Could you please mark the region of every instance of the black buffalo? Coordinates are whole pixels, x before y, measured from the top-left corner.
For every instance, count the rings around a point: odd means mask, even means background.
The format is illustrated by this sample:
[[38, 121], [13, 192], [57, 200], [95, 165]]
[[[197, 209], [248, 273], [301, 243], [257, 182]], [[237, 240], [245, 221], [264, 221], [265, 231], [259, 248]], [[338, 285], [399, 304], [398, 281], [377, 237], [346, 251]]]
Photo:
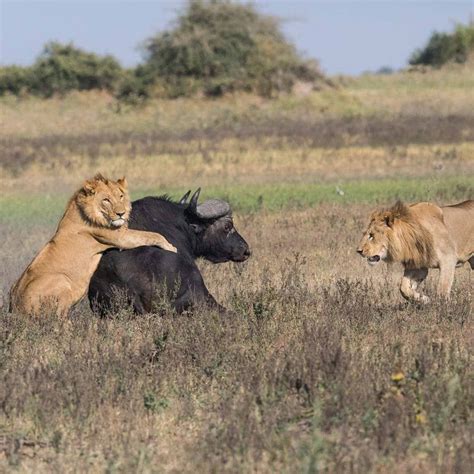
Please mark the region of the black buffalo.
[[250, 255], [249, 245], [236, 230], [233, 224], [231, 209], [227, 202], [219, 200], [210, 200], [198, 205], [199, 188], [187, 203], [190, 191], [177, 203], [166, 197], [147, 197], [133, 202], [129, 225], [131, 229], [157, 232], [165, 236], [177, 249], [177, 254], [152, 246], [122, 251], [112, 249], [105, 252], [91, 280], [88, 295], [92, 308], [103, 315], [111, 310], [118, 294], [123, 294], [136, 313], [141, 314], [152, 311], [156, 299], [163, 297], [163, 290], [176, 312], [182, 312], [197, 304], [204, 304], [225, 313], [226, 309], [219, 305], [207, 289], [195, 261], [199, 256], [214, 263], [231, 261], [243, 263]]

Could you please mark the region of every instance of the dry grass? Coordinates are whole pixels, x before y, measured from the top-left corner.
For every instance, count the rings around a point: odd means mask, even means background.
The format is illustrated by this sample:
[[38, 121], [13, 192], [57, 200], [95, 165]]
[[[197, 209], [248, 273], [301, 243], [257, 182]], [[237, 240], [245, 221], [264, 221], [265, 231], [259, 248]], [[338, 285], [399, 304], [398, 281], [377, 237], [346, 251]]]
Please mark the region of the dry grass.
[[[472, 143], [474, 136], [470, 119], [455, 116], [444, 119], [427, 119], [412, 116], [392, 118], [384, 121], [380, 119], [342, 119], [313, 122], [304, 121], [267, 123], [263, 126], [249, 124], [237, 131], [230, 129], [189, 130], [181, 134], [159, 131], [136, 134], [130, 132], [113, 134], [70, 136], [53, 135], [35, 139], [0, 139], [1, 154], [0, 163], [9, 177], [37, 176], [46, 170], [66, 175], [101, 167], [126, 169], [142, 178], [153, 166], [163, 166], [164, 181], [170, 183], [170, 174], [184, 171], [189, 177], [199, 173], [205, 177], [222, 173], [233, 175], [243, 172], [256, 173], [259, 179], [291, 171], [294, 175], [323, 172], [326, 178], [331, 169], [335, 176], [343, 171], [343, 177], [372, 168], [391, 167], [394, 173], [412, 173], [413, 168], [421, 167], [426, 169], [426, 160], [436, 169], [448, 169], [472, 158]], [[434, 153], [437, 160], [431, 160]]]
[[[471, 276], [467, 268], [458, 269], [452, 302], [419, 307], [403, 302], [396, 287], [401, 269], [382, 266], [370, 270], [354, 250], [370, 206], [353, 205], [348, 208], [329, 204], [301, 211], [237, 216], [237, 225], [253, 248], [253, 257], [247, 264], [202, 265], [207, 284], [219, 300], [238, 313], [234, 319], [221, 319], [218, 315], [200, 311], [192, 316], [176, 316], [169, 312], [136, 319], [125, 307], [113, 320], [101, 321], [91, 315], [85, 304], [76, 309], [69, 323], [62, 323], [49, 316], [37, 322], [2, 313], [0, 328], [0, 442], [0, 466], [22, 472], [79, 471], [199, 472], [299, 471], [362, 472], [386, 470], [393, 472], [468, 472], [471, 385], [470, 350], [473, 341]], [[12, 280], [50, 229], [25, 241], [26, 248], [10, 259], [8, 278]], [[32, 234], [25, 231], [13, 237], [12, 232], [4, 256], [17, 248], [16, 242]], [[433, 288], [434, 276], [427, 285]]]
[[72, 94], [62, 99], [41, 100], [33, 98], [18, 99], [9, 97], [1, 99], [0, 165], [2, 172], [0, 184], [9, 193], [21, 188], [23, 182], [28, 181], [30, 190], [44, 191], [49, 185], [57, 189], [59, 177], [61, 191], [68, 192], [85, 176], [102, 169], [114, 174], [125, 173], [142, 188], [178, 188], [184, 182], [212, 186], [236, 182], [241, 185], [303, 180], [308, 182], [350, 178], [426, 176], [434, 173], [440, 176], [474, 173], [473, 144], [474, 99], [472, 74], [462, 68], [454, 71], [436, 71], [431, 74], [407, 73], [390, 76], [366, 76], [349, 82], [345, 88], [323, 90], [304, 97], [288, 96], [272, 101], [246, 96], [233, 96], [218, 101], [190, 99], [171, 101], [154, 101], [143, 107], [118, 109], [109, 96], [95, 93]]
[[267, 123], [269, 119], [275, 120], [290, 119], [325, 119], [329, 118], [413, 115], [426, 118], [433, 117], [460, 116], [473, 117], [474, 103], [474, 83], [471, 65], [432, 71], [428, 73], [413, 72], [382, 76], [368, 75], [357, 78], [341, 78], [341, 86], [335, 89], [327, 89], [303, 96], [283, 96], [278, 100], [268, 101], [257, 97], [242, 95], [229, 96], [219, 100], [180, 99], [175, 101], [155, 101], [138, 108], [118, 106], [107, 94], [89, 93], [73, 93], [64, 98], [43, 99], [6, 97], [0, 100], [1, 135], [7, 137], [37, 138], [54, 135], [76, 136], [94, 133], [119, 133], [125, 131], [142, 132], [160, 130], [172, 132], [244, 124], [250, 121], [254, 123]]
[[[234, 309], [236, 317], [224, 319], [205, 310], [181, 317], [168, 311], [137, 318], [125, 307], [109, 320], [98, 320], [83, 301], [65, 323], [47, 315], [37, 321], [0, 311], [0, 471], [31, 472], [437, 472], [468, 473], [472, 464], [472, 417], [473, 277], [467, 267], [457, 270], [452, 302], [437, 301], [422, 307], [404, 302], [396, 289], [402, 269], [383, 265], [372, 269], [354, 252], [370, 209], [399, 197], [451, 202], [474, 197], [472, 78], [461, 73], [400, 75], [389, 78], [364, 77], [344, 89], [271, 102], [236, 97], [218, 101], [157, 102], [141, 109], [117, 111], [106, 96], [78, 95], [47, 101], [2, 99], [1, 176], [0, 278], [2, 295], [53, 232], [67, 198], [82, 179], [99, 169], [111, 175], [127, 174], [137, 194], [181, 193], [201, 185], [211, 195], [227, 196], [234, 206], [236, 225], [253, 249], [252, 258], [244, 264], [200, 265], [210, 290], [222, 304]], [[432, 293], [437, 271], [425, 283]]]

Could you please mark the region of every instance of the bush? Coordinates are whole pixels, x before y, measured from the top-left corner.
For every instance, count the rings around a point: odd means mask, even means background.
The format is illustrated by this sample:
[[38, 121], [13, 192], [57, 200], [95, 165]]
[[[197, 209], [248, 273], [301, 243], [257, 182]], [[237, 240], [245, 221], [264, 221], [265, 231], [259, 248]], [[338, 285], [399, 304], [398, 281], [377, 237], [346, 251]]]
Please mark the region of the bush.
[[315, 61], [306, 61], [299, 56], [294, 46], [286, 40], [280, 29], [280, 22], [276, 18], [258, 13], [254, 6], [241, 4], [230, 0], [190, 0], [174, 28], [149, 39], [144, 43], [145, 63], [132, 70], [123, 70], [118, 62], [111, 56], [101, 56], [81, 50], [72, 44], [48, 42], [32, 67], [24, 68], [13, 66], [0, 69], [0, 95], [11, 93], [17, 95], [24, 91], [45, 97], [77, 90], [101, 89], [113, 92], [118, 99], [134, 103], [141, 101], [152, 95], [173, 98], [203, 93], [208, 96], [218, 96], [237, 90], [257, 93], [269, 98], [282, 91], [290, 91], [297, 80], [312, 82], [322, 78]]
[[32, 92], [48, 97], [56, 93], [63, 93], [73, 90], [84, 90], [99, 89], [112, 90], [122, 75], [121, 65], [111, 56], [100, 57], [95, 54], [86, 52], [75, 47], [71, 44], [65, 45], [55, 42], [51, 42], [46, 45], [42, 53], [32, 68], [34, 79], [32, 86]]
[[32, 78], [31, 68], [15, 66], [0, 67], [0, 96], [8, 93], [18, 95], [28, 91], [30, 89]]
[[224, 0], [191, 0], [183, 13], [178, 19], [174, 29], [161, 33], [145, 42], [146, 68], [150, 77], [163, 81], [168, 96], [190, 95], [199, 90], [203, 91], [206, 95], [221, 95], [229, 91], [240, 90], [253, 91], [265, 96], [270, 96], [279, 91], [289, 91], [296, 80], [314, 80], [321, 76], [315, 63], [306, 62], [299, 57], [293, 45], [286, 40], [279, 27], [279, 21], [273, 17], [259, 14], [253, 5], [245, 5]]
[[121, 79], [118, 83], [115, 92], [115, 96], [118, 100], [132, 104], [137, 104], [148, 98], [149, 96], [151, 82], [142, 67], [140, 66], [133, 70], [125, 70]]
[[52, 42], [45, 45], [43, 51], [32, 67], [8, 66], [0, 69], [0, 96], [9, 93], [17, 95], [27, 92], [45, 97], [49, 97], [57, 93], [62, 94], [72, 90], [82, 90], [101, 89], [113, 92], [125, 75], [120, 65], [112, 56], [105, 56], [101, 57], [95, 54], [86, 52], [70, 44], [64, 45], [56, 42]]
[[429, 40], [427, 45], [422, 49], [416, 50], [412, 55], [409, 61], [410, 65], [428, 65], [438, 67], [449, 62], [454, 62], [461, 63], [465, 63], [474, 49], [474, 24], [470, 25], [458, 25], [452, 34], [444, 33], [434, 32]]

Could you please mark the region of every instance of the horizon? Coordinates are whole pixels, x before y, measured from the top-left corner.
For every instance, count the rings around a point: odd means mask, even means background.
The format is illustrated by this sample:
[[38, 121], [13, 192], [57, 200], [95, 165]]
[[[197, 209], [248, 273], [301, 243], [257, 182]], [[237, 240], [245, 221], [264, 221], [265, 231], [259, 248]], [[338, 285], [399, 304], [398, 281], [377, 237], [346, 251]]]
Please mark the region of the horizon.
[[[366, 72], [375, 72], [386, 67], [397, 70], [407, 66], [410, 55], [417, 49], [424, 46], [434, 31], [451, 32], [456, 23], [466, 23], [472, 18], [473, 8], [471, 1], [337, 1], [276, 1], [258, 0], [253, 2], [259, 12], [275, 16], [282, 20], [282, 31], [304, 57], [316, 59], [325, 73], [329, 75], [345, 74], [356, 75]], [[133, 67], [143, 61], [138, 45], [149, 37], [170, 28], [185, 4], [185, 0], [171, 1], [126, 1], [102, 0], [94, 2], [88, 0], [38, 1], [1, 0], [1, 31], [0, 64], [27, 66], [32, 64], [48, 41], [72, 43], [77, 47], [100, 55], [111, 54], [125, 67]]]

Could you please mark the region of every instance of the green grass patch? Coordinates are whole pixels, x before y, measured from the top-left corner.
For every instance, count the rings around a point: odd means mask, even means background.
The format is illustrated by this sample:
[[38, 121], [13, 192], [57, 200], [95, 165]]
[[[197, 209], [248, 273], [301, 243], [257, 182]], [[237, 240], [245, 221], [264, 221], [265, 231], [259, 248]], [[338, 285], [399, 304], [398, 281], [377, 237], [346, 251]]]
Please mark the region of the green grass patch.
[[203, 197], [222, 197], [231, 202], [234, 209], [245, 213], [262, 210], [275, 211], [287, 208], [301, 208], [310, 207], [325, 202], [346, 204], [353, 203], [366, 203], [383, 204], [398, 199], [406, 201], [435, 200], [440, 202], [464, 199], [474, 194], [473, 177], [450, 177], [441, 179], [426, 178], [363, 180], [334, 183], [288, 183], [273, 185], [206, 188], [203, 193]]
[[415, 92], [422, 91], [428, 91], [432, 89], [446, 90], [459, 89], [467, 91], [471, 90], [474, 85], [474, 76], [471, 69], [467, 67], [463, 67], [458, 65], [449, 68], [429, 70], [429, 73], [417, 72], [402, 72], [388, 75], [374, 74], [364, 74], [356, 78], [349, 78], [348, 91], [359, 90], [382, 91], [384, 90], [390, 93], [403, 90]]
[[[209, 187], [202, 190], [202, 199], [217, 197], [228, 200], [236, 212], [251, 213], [263, 210], [272, 211], [310, 207], [322, 203], [338, 203], [342, 204], [357, 203], [389, 204], [398, 199], [406, 201], [432, 200], [442, 203], [448, 203], [474, 197], [473, 176], [457, 176], [456, 177], [361, 180], [333, 183], [291, 183], [256, 185], [223, 186]], [[19, 196], [13, 195], [0, 197], [0, 220], [5, 223], [22, 221], [34, 223], [50, 223], [57, 222], [61, 216], [69, 196], [61, 194], [55, 195], [37, 195]], [[174, 198], [180, 198], [187, 190], [187, 186], [177, 189], [142, 189], [132, 193], [133, 200], [148, 195], [158, 195], [167, 193]]]

